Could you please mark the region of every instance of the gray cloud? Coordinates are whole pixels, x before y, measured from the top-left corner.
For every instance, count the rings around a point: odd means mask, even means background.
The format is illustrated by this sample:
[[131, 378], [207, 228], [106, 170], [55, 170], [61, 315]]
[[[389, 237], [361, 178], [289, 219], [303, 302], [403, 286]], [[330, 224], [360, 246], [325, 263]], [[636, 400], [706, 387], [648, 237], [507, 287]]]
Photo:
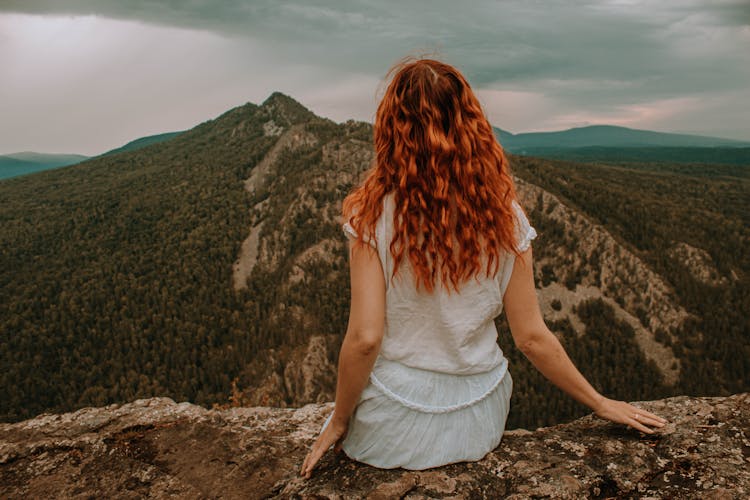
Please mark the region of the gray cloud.
[[[267, 93], [282, 87], [306, 104], [304, 95], [316, 100], [317, 112], [334, 111], [334, 119], [371, 119], [375, 87], [389, 66], [406, 53], [430, 52], [460, 68], [481, 95], [487, 95], [488, 114], [508, 119], [496, 125], [515, 131], [579, 125], [604, 119], [630, 126], [651, 127], [750, 139], [750, 90], [750, 6], [747, 1], [650, 0], [576, 1], [477, 1], [461, 5], [443, 0], [430, 2], [340, 1], [196, 1], [96, 0], [44, 1], [6, 0], [0, 4], [0, 12], [16, 12], [39, 15], [98, 16], [104, 19], [129, 20], [158, 27], [208, 33], [227, 41], [214, 65], [244, 66], [237, 71], [237, 79], [246, 82], [262, 71]], [[533, 119], [509, 99], [521, 98], [537, 111]], [[263, 61], [242, 56], [244, 51], [263, 55]], [[294, 75], [296, 81], [287, 83], [281, 76]], [[259, 94], [262, 88], [250, 82], [254, 92]], [[538, 106], [544, 101], [549, 116]]]

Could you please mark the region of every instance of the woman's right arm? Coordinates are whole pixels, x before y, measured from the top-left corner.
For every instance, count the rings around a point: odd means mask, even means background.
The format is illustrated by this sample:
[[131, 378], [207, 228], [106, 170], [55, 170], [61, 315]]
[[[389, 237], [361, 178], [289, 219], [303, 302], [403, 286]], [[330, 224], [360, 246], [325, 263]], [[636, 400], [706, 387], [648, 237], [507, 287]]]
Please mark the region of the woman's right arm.
[[574, 365], [556, 336], [547, 328], [541, 313], [534, 284], [532, 251], [530, 245], [515, 261], [512, 273], [503, 298], [505, 312], [515, 344], [538, 370], [549, 380], [572, 397], [593, 410], [598, 416], [615, 422], [627, 424], [648, 434], [654, 431], [645, 425], [662, 427], [667, 420], [654, 414], [625, 402], [609, 399], [597, 392]]

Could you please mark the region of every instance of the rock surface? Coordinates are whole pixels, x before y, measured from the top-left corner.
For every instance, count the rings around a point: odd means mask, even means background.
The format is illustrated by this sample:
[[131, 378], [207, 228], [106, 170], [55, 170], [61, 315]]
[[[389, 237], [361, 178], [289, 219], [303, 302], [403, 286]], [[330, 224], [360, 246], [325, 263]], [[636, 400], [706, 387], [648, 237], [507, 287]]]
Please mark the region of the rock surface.
[[589, 415], [569, 423], [528, 431], [522, 429], [507, 431], [498, 447], [479, 462], [453, 464], [423, 471], [383, 470], [355, 462], [342, 454], [326, 454], [310, 480], [303, 480], [297, 474], [303, 459], [334, 404], [311, 404], [298, 409], [261, 407], [212, 410], [166, 398], [141, 399], [128, 404], [84, 409], [62, 415], [44, 414], [16, 424], [0, 424], [0, 498], [140, 498], [144, 497], [215, 498], [676, 498], [749, 498], [750, 490], [750, 392], [726, 397], [677, 397], [635, 404], [668, 418], [670, 423], [653, 436]]

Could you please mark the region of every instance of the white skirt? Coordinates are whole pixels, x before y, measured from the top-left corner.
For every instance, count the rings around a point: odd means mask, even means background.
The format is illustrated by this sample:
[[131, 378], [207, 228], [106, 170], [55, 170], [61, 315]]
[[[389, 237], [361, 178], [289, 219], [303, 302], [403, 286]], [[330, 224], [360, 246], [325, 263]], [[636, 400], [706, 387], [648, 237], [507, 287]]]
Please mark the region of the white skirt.
[[[381, 468], [398, 468], [421, 470], [457, 462], [479, 460], [499, 445], [504, 431], [510, 405], [513, 383], [505, 357], [500, 365], [486, 372], [468, 375], [458, 375], [415, 368], [378, 356], [368, 384], [363, 391], [349, 423], [348, 433], [342, 444], [342, 449], [351, 459]], [[323, 430], [330, 421], [331, 413], [323, 425]]]

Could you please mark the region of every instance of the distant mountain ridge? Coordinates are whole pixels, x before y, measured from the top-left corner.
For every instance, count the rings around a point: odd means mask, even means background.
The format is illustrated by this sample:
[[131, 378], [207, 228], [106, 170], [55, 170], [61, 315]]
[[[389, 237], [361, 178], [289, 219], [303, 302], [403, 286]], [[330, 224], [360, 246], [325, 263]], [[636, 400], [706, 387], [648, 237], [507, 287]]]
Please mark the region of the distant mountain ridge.
[[608, 125], [594, 125], [558, 131], [522, 133], [514, 134], [494, 126], [496, 135], [503, 146], [511, 152], [519, 153], [528, 148], [571, 148], [594, 147], [750, 147], [750, 142], [705, 136], [659, 132]]
[[78, 154], [52, 154], [32, 152], [28, 151], [4, 155], [0, 155], [0, 180], [30, 174], [36, 172], [78, 164], [83, 161], [124, 152], [133, 151], [169, 140], [185, 131], [176, 131], [142, 137], [131, 141], [122, 146], [91, 157]]
[[8, 178], [44, 170], [75, 164], [87, 159], [87, 156], [76, 154], [40, 153], [25, 151], [22, 152], [0, 155], [0, 179]]
[[95, 157], [114, 154], [127, 151], [134, 151], [150, 145], [162, 142], [171, 139], [185, 131], [179, 131], [175, 132], [170, 132], [152, 135], [139, 138], [131, 141], [120, 147], [112, 149]]
[[505, 150], [514, 154], [581, 161], [608, 161], [613, 162], [628, 161], [632, 162], [665, 161], [688, 163], [750, 165], [750, 142], [705, 136], [651, 131], [608, 125], [595, 125], [558, 131], [524, 133], [514, 134], [497, 127], [493, 127], [497, 138]]
[[[501, 145], [509, 152], [516, 154], [583, 161], [592, 160], [621, 161], [669, 161], [707, 163], [750, 164], [750, 142], [706, 136], [660, 132], [608, 125], [594, 125], [558, 131], [521, 133], [514, 134], [498, 127], [492, 127]], [[140, 137], [121, 146], [91, 157], [77, 154], [51, 154], [28, 152], [0, 155], [0, 180], [50, 169], [77, 164], [84, 160], [136, 150], [173, 139], [187, 130], [183, 130]], [[275, 91], [268, 99], [277, 94], [284, 95]]]

